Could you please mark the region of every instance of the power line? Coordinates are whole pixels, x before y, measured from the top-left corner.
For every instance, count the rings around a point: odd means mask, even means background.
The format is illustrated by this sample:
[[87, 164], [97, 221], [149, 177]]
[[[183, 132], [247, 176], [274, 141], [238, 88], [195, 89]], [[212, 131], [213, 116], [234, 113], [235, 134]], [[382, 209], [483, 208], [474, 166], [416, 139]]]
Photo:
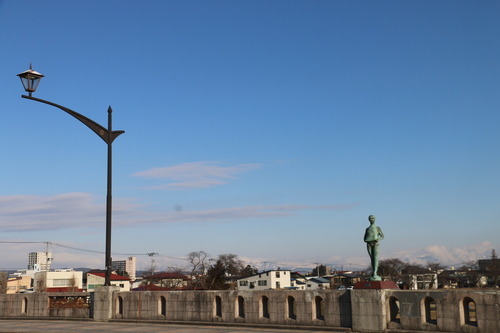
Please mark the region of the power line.
[[[101, 254], [102, 254], [106, 253], [104, 251], [100, 251], [84, 249], [65, 245], [53, 242], [37, 242], [17, 241], [0, 241], [0, 243], [17, 243], [21, 244], [26, 243], [36, 243], [51, 244], [51, 245], [69, 249], [86, 252]], [[133, 256], [139, 256], [143, 255], [146, 256], [150, 254], [146, 253], [134, 254], [122, 253], [112, 253], [116, 255]]]

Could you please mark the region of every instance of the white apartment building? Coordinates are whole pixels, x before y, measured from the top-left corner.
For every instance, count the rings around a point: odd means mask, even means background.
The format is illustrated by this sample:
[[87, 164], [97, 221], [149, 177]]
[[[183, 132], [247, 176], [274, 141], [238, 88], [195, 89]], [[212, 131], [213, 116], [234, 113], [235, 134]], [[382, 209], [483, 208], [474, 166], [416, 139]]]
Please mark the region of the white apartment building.
[[35, 292], [41, 292], [45, 291], [49, 292], [58, 291], [75, 291], [77, 290], [70, 290], [73, 289], [83, 290], [83, 271], [75, 271], [72, 269], [56, 269], [56, 270], [47, 272], [45, 271], [35, 273], [34, 284], [34, 288]]
[[280, 289], [289, 288], [291, 285], [291, 270], [271, 270], [267, 271], [243, 278], [239, 279], [237, 285], [237, 290], [259, 290]]
[[40, 264], [40, 270], [43, 271], [49, 271], [50, 269], [52, 259], [51, 254], [50, 252], [31, 252], [28, 256], [28, 270], [34, 270], [36, 264]]
[[126, 260], [112, 261], [112, 270], [117, 271], [126, 271], [133, 282], [136, 278], [136, 258], [134, 257], [128, 257], [128, 259]]
[[[87, 292], [93, 292], [97, 286], [104, 286], [105, 282], [105, 273], [92, 273], [88, 272], [87, 275]], [[125, 291], [131, 291], [131, 279], [127, 277], [120, 276], [115, 274], [111, 274], [110, 279], [110, 283], [112, 286], [116, 286], [120, 287], [120, 292]]]

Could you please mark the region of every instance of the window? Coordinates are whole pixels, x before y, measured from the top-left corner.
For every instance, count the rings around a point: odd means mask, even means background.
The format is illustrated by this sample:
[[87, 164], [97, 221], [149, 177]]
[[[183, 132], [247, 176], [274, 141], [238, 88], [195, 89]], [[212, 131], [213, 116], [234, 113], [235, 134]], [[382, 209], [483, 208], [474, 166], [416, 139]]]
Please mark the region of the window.
[[221, 297], [217, 296], [216, 296], [214, 301], [215, 305], [214, 310], [214, 316], [217, 317], [222, 317], [222, 304]]
[[26, 297], [24, 297], [22, 301], [22, 313], [25, 314], [27, 313], [28, 305], [28, 301]]
[[239, 285], [242, 286], [248, 286], [248, 281], [246, 280], [242, 281], [239, 281]]
[[313, 310], [315, 311], [314, 319], [320, 320], [324, 320], [323, 311], [323, 303], [324, 303], [322, 298], [318, 296], [316, 296], [315, 299], [315, 305]]
[[66, 286], [70, 286], [71, 284], [71, 279], [53, 279], [53, 286], [55, 287]]
[[294, 299], [292, 296], [288, 296], [287, 300], [288, 306], [288, 318], [291, 319], [296, 319], [296, 304]]
[[122, 297], [118, 296], [116, 300], [116, 313], [119, 315], [123, 315], [123, 301]]
[[276, 278], [280, 278], [280, 273], [278, 270], [276, 273]]
[[261, 299], [260, 304], [260, 317], [263, 318], [270, 318], [269, 313], [269, 305], [268, 298], [267, 296], [263, 296]]
[[166, 316], [166, 300], [164, 296], [161, 296], [158, 300], [158, 310], [159, 315]]
[[238, 317], [243, 318], [245, 317], [244, 308], [244, 298], [242, 296], [238, 296], [237, 301], [237, 311]]
[[267, 286], [267, 280], [259, 280], [258, 282], [258, 286]]
[[400, 323], [400, 305], [399, 301], [396, 297], [392, 296], [389, 300], [389, 321], [392, 322]]
[[429, 297], [425, 297], [424, 302], [424, 309], [423, 313], [425, 314], [424, 322], [431, 324], [437, 324], [436, 303], [433, 298]]
[[462, 302], [463, 308], [462, 325], [477, 326], [477, 321], [476, 304], [471, 298], [467, 297], [465, 297]]

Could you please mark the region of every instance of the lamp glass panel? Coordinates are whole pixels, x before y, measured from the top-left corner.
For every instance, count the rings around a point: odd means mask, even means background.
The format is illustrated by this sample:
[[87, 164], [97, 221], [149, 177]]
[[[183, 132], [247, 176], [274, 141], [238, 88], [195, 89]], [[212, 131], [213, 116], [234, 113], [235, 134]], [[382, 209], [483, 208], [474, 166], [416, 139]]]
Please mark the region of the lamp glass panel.
[[28, 78], [24, 77], [21, 77], [21, 80], [24, 88], [27, 92], [29, 89], [29, 82]]
[[31, 90], [34, 91], [36, 90], [38, 85], [40, 81], [40, 78], [31, 78], [30, 80]]

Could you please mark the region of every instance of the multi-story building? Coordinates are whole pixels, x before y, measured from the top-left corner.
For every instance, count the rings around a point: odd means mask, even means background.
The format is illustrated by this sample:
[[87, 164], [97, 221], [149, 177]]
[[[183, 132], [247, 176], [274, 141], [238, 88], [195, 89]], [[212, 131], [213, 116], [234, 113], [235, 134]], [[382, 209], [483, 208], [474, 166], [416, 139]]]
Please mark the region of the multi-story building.
[[123, 272], [127, 272], [128, 275], [133, 282], [136, 278], [136, 258], [134, 257], [128, 257], [128, 260], [112, 261], [112, 270], [119, 272], [123, 275]]
[[14, 278], [7, 280], [7, 289], [6, 293], [9, 294], [13, 294], [23, 292], [27, 290], [32, 287], [32, 278], [28, 276], [24, 276], [20, 277]]
[[35, 265], [40, 265], [40, 270], [43, 271], [49, 271], [50, 269], [52, 259], [51, 254], [50, 252], [30, 252], [28, 258], [28, 270], [33, 270], [35, 269]]
[[44, 271], [35, 273], [34, 284], [34, 288], [35, 292], [58, 292], [77, 291], [82, 290], [83, 272], [81, 271], [75, 271], [72, 269], [57, 269], [53, 271]]
[[[104, 286], [105, 282], [105, 273], [97, 272], [87, 272], [87, 292], [94, 292], [95, 288], [100, 286]], [[131, 291], [131, 279], [128, 277], [120, 276], [115, 274], [111, 274], [110, 279], [110, 283], [112, 286], [116, 286], [120, 287], [120, 291]]]
[[238, 290], [259, 290], [278, 289], [289, 288], [291, 285], [291, 270], [270, 270], [239, 279], [237, 287]]

